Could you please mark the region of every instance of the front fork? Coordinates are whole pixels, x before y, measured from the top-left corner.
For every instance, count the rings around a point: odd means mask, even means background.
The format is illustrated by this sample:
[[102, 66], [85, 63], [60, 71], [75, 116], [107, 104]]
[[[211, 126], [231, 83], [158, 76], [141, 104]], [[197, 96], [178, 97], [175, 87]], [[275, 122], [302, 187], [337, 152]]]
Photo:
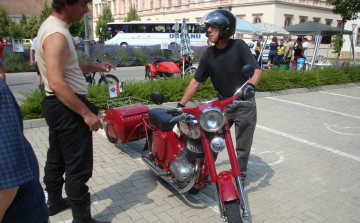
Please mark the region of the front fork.
[[[241, 207], [243, 211], [243, 216], [245, 219], [248, 215], [248, 212], [242, 187], [240, 177], [240, 173], [234, 149], [228, 124], [225, 124], [223, 128], [225, 140], [229, 156], [229, 158], [236, 184], [238, 193], [238, 197], [240, 198], [241, 203]], [[216, 172], [215, 164], [213, 159], [212, 152], [209, 141], [204, 132], [201, 131], [201, 138], [205, 152], [205, 157], [208, 162], [208, 166], [211, 180], [214, 184], [215, 196], [217, 200], [221, 217], [225, 220], [225, 210], [223, 204], [224, 200], [220, 195], [220, 191], [217, 173]]]

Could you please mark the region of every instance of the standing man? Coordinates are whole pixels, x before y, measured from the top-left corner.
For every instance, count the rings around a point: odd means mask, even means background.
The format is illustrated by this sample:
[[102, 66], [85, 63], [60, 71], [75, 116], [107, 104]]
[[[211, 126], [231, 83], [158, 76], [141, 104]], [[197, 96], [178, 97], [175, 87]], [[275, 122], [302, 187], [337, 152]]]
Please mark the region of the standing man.
[[23, 133], [23, 118], [20, 108], [10, 90], [0, 78], [0, 113], [5, 115], [0, 115], [0, 127], [2, 131], [0, 135], [0, 222], [5, 223], [15, 223], [19, 222], [38, 223], [46, 223], [49, 215], [45, 200], [44, 192], [39, 181], [39, 167], [37, 159], [30, 143], [28, 142]]
[[35, 54], [35, 59], [34, 61], [33, 57], [35, 53], [35, 46], [37, 37], [35, 37], [32, 42], [32, 44], [30, 48], [30, 66], [34, 66], [34, 64], [36, 69], [37, 75], [37, 81], [39, 89], [41, 89], [41, 76], [37, 63], [36, 55]]
[[263, 45], [263, 36], [259, 36], [259, 40], [256, 42], [255, 49], [256, 57], [259, 62], [258, 63], [261, 68], [262, 66], [262, 58], [259, 59], [261, 60], [258, 59], [260, 55]]
[[[42, 103], [44, 116], [49, 128], [49, 146], [45, 168], [44, 182], [48, 193], [48, 202], [50, 215], [56, 214], [62, 208], [66, 208], [66, 202], [62, 197], [62, 188], [65, 181], [65, 190], [69, 200], [73, 216], [73, 223], [95, 223], [99, 221], [92, 219], [90, 209], [91, 203], [89, 189], [86, 183], [92, 175], [93, 163], [93, 152], [92, 131], [96, 131], [103, 127], [97, 115], [98, 109], [85, 98], [88, 92], [86, 81], [83, 74], [96, 71], [108, 72], [111, 68], [115, 69], [113, 65], [107, 62], [96, 64], [79, 62], [69, 30], [70, 22], [79, 22], [85, 13], [89, 12], [88, 4], [92, 0], [52, 0], [53, 12], [43, 23], [39, 29], [35, 49], [39, 67], [44, 83], [46, 95]], [[54, 211], [51, 213], [50, 207], [54, 207]], [[64, 172], [66, 176], [64, 182]]]
[[[282, 60], [286, 61], [290, 61], [292, 57], [294, 48], [294, 44], [291, 41], [291, 37], [289, 36], [286, 38], [287, 44], [285, 48], [285, 52], [284, 56]], [[289, 62], [286, 67], [287, 71], [289, 68], [290, 62]]]
[[305, 59], [306, 61], [308, 49], [309, 48], [309, 44], [307, 40], [307, 38], [303, 38], [302, 47], [303, 45], [303, 54], [302, 55]]
[[229, 38], [235, 33], [236, 21], [236, 17], [229, 11], [218, 9], [205, 15], [199, 22], [206, 24], [206, 35], [214, 45], [205, 51], [200, 61], [199, 66], [194, 77], [189, 84], [182, 99], [178, 105], [179, 107], [183, 107], [195, 94], [200, 85], [210, 77], [212, 83], [215, 89], [224, 97], [232, 97], [238, 88], [239, 88], [246, 82], [247, 78], [241, 75], [241, 70], [244, 65], [251, 64], [255, 69], [255, 73], [239, 94], [239, 99], [246, 101], [248, 103], [238, 102], [231, 103], [226, 110], [226, 115], [230, 128], [234, 123], [235, 127], [236, 143], [237, 159], [241, 175], [242, 185], [247, 175], [247, 165], [250, 153], [257, 117], [256, 113], [255, 92], [255, 87], [259, 83], [262, 73], [262, 71], [255, 60], [248, 46], [243, 40], [238, 39], [234, 40]]
[[277, 48], [277, 53], [278, 57], [277, 59], [278, 61], [283, 60], [285, 49], [284, 42], [282, 38], [280, 41], [280, 44]]

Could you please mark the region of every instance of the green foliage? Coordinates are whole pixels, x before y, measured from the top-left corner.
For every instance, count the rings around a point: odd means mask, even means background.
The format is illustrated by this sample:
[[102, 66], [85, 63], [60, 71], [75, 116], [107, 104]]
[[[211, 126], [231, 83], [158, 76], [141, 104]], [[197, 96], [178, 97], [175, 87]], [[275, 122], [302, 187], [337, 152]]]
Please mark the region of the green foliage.
[[[82, 17], [81, 21], [76, 23], [71, 23], [69, 27], [70, 34], [74, 37], [77, 36], [81, 38], [84, 38], [85, 34], [85, 27], [84, 18]], [[83, 36], [83, 37], [81, 36], [82, 34]]]
[[39, 22], [35, 15], [34, 15], [32, 16], [31, 16], [27, 23], [27, 24], [23, 30], [24, 31], [24, 35], [26, 38], [30, 38], [33, 39], [37, 34], [37, 32], [41, 24]]
[[330, 0], [330, 4], [334, 6], [333, 13], [337, 14], [341, 14], [340, 15], [342, 19], [342, 23], [344, 24], [348, 21], [351, 20], [355, 20], [358, 18], [358, 14], [356, 13], [360, 12], [360, 1], [358, 0]]
[[332, 49], [333, 47], [333, 52], [336, 56], [337, 58], [338, 56], [341, 52], [343, 45], [345, 41], [344, 37], [343, 39], [343, 34], [341, 33], [338, 34], [332, 37], [331, 44]]
[[23, 34], [22, 28], [20, 23], [19, 25], [17, 22], [11, 22], [9, 29], [9, 35], [15, 39], [22, 39], [24, 35]]
[[[296, 88], [309, 88], [326, 85], [330, 85], [360, 82], [360, 67], [349, 67], [335, 68], [314, 69], [310, 71], [299, 72], [290, 70], [270, 71], [265, 71], [262, 76], [260, 83], [256, 88], [257, 92], [274, 91], [284, 90]], [[150, 101], [150, 94], [154, 91], [159, 91], [163, 93], [165, 98], [165, 102], [176, 101], [180, 101], [192, 77], [186, 74], [185, 78], [178, 77], [165, 79], [161, 78], [152, 81], [146, 80], [139, 81], [137, 80], [128, 80], [124, 81], [125, 93], [118, 97], [124, 97], [131, 96], [144, 99]], [[23, 93], [24, 97], [21, 108], [23, 112], [24, 119], [37, 118], [43, 117], [41, 107], [41, 103], [43, 96], [42, 92], [36, 90]], [[108, 85], [100, 85], [89, 88], [87, 99], [101, 109], [107, 109], [106, 101], [109, 97]], [[209, 78], [206, 82], [202, 83], [192, 100], [208, 99], [216, 97], [216, 92]]]
[[[25, 28], [27, 24], [27, 19], [24, 13], [22, 13], [22, 18], [20, 20], [20, 25], [23, 31], [24, 31]], [[27, 38], [29, 37], [25, 37], [23, 38]]]
[[29, 54], [25, 54], [9, 52], [5, 52], [7, 53], [3, 53], [3, 56], [5, 63], [3, 63], [3, 67], [6, 73], [12, 72], [29, 71], [35, 71], [35, 67], [29, 65]]
[[105, 28], [101, 28], [104, 27], [108, 24], [107, 23], [112, 22], [114, 21], [114, 17], [113, 19], [112, 14], [110, 8], [106, 3], [105, 5], [104, 3], [103, 8], [101, 15], [98, 17], [98, 21], [96, 23], [95, 34], [101, 39], [103, 39], [105, 36]]
[[29, 91], [20, 92], [24, 97], [24, 99], [20, 99], [21, 104], [20, 107], [23, 117], [24, 120], [33, 119], [43, 118], [44, 117], [42, 111], [42, 101], [45, 95], [45, 91], [43, 89], [42, 91], [38, 90], [27, 90]]
[[51, 15], [53, 11], [52, 7], [49, 7], [47, 3], [47, 1], [48, 0], [44, 1], [44, 4], [39, 16], [39, 23], [40, 25]]
[[11, 24], [11, 19], [7, 11], [4, 7], [0, 5], [0, 37], [4, 37], [9, 36], [9, 28]]
[[137, 13], [137, 11], [135, 7], [135, 4], [131, 4], [129, 11], [127, 14], [127, 17], [123, 20], [124, 22], [137, 21], [141, 21], [141, 19]]

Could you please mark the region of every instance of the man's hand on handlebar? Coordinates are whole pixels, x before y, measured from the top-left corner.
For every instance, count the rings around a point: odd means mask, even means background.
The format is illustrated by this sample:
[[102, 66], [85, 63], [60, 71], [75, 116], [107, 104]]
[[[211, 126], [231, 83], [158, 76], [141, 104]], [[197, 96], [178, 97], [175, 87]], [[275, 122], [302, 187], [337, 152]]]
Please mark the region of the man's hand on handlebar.
[[255, 86], [253, 84], [249, 83], [247, 83], [238, 94], [237, 94], [240, 100], [246, 100], [251, 98], [254, 97], [255, 93]]
[[184, 105], [183, 105], [179, 103], [178, 103], [176, 107], [177, 108], [182, 108], [186, 106]]
[[117, 69], [110, 63], [108, 62], [101, 62], [103, 63], [99, 63], [98, 66], [98, 71], [101, 72], [108, 72], [112, 69], [111, 68], [115, 70]]

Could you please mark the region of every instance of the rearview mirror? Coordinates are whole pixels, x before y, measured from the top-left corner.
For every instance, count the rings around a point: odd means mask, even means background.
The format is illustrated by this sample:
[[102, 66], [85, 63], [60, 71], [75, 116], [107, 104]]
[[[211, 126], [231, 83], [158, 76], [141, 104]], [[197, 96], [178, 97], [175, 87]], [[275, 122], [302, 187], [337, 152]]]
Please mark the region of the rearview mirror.
[[156, 104], [160, 105], [161, 104], [164, 102], [164, 96], [161, 92], [155, 91], [151, 93], [150, 98], [153, 103]]
[[252, 77], [252, 74], [253, 76], [255, 70], [253, 66], [248, 64], [244, 66], [243, 67], [241, 71], [241, 75], [245, 77], [248, 76]]

